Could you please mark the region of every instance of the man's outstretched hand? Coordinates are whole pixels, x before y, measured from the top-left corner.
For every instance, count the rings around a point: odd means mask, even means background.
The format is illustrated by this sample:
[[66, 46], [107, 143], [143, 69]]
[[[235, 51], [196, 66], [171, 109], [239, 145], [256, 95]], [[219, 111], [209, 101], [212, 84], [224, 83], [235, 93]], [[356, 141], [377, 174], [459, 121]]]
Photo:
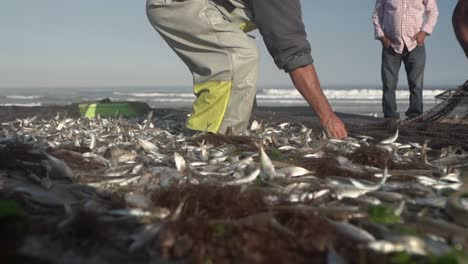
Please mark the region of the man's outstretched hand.
[[337, 117], [335, 113], [332, 113], [330, 116], [321, 120], [321, 124], [324, 130], [329, 138], [333, 138], [342, 139], [348, 137], [347, 131], [344, 124], [341, 119]]
[[323, 93], [322, 89], [321, 89], [317, 74], [313, 65], [308, 65], [303, 67], [300, 67], [290, 72], [291, 78], [296, 88], [310, 105], [319, 118], [322, 126], [328, 137], [342, 139], [347, 137], [347, 132], [343, 123], [335, 114], [329, 104], [327, 99]]

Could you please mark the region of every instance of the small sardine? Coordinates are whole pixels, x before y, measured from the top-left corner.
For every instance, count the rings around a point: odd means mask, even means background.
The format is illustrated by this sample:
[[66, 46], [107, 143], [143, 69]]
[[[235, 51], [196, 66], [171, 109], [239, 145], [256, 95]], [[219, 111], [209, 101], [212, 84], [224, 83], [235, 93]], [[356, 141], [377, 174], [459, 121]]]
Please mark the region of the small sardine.
[[188, 167], [187, 166], [185, 159], [179, 153], [175, 152], [174, 154], [174, 158], [175, 166], [177, 170], [177, 171], [182, 172], [186, 171]]
[[137, 140], [140, 146], [146, 151], [150, 154], [158, 153], [159, 150], [157, 146], [150, 142], [146, 140], [139, 138]]
[[272, 179], [276, 177], [276, 172], [273, 165], [271, 160], [265, 152], [262, 145], [261, 147], [260, 145], [260, 166], [261, 172], [263, 177], [267, 179]]
[[222, 185], [240, 185], [248, 183], [255, 181], [258, 176], [260, 173], [260, 169], [257, 169], [248, 175], [248, 176], [234, 180], [225, 183]]
[[350, 238], [355, 241], [360, 242], [364, 242], [366, 243], [376, 241], [375, 237], [371, 234], [365, 230], [349, 223], [347, 222], [342, 222], [330, 220], [328, 221], [335, 227], [338, 232]]
[[390, 137], [379, 142], [379, 143], [383, 145], [387, 145], [395, 142], [398, 138], [399, 134], [399, 130], [397, 129], [394, 135]]
[[461, 201], [463, 195], [468, 193], [468, 185], [464, 185], [461, 189], [460, 191], [454, 192], [454, 193], [450, 195], [445, 206], [446, 211], [455, 222], [466, 227], [468, 227], [468, 208], [463, 205]]
[[286, 178], [292, 177], [303, 176], [311, 173], [311, 171], [301, 167], [294, 166], [292, 167], [285, 167], [281, 168], [276, 171], [276, 175], [282, 177], [288, 177]]

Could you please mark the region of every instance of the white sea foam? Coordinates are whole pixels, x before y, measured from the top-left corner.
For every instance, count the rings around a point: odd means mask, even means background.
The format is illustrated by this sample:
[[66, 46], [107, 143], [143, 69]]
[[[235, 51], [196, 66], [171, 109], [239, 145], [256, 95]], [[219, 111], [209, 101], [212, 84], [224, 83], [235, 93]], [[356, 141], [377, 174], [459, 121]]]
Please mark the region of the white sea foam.
[[29, 100], [38, 99], [43, 97], [41, 96], [33, 95], [29, 96], [19, 95], [8, 95], [10, 96], [6, 96], [6, 98], [11, 99]]
[[172, 97], [195, 98], [194, 94], [188, 93], [129, 93], [117, 92], [112, 93], [117, 96], [124, 96], [143, 97], [147, 97], [145, 98], [152, 97]]
[[[324, 89], [324, 93], [329, 100], [358, 100], [362, 101], [369, 100], [380, 100], [382, 97], [382, 90], [378, 89]], [[263, 89], [257, 96], [257, 98], [262, 99], [285, 99], [283, 98], [292, 99], [292, 98], [296, 99], [303, 98], [297, 90], [289, 89]], [[423, 99], [433, 99], [437, 95], [445, 91], [446, 90], [423, 90]], [[408, 90], [396, 90], [396, 99], [401, 100], [408, 99], [410, 94]]]
[[172, 99], [166, 98], [162, 98], [160, 99], [151, 99], [148, 101], [155, 102], [190, 102], [190, 103], [194, 102], [194, 99], [190, 99], [174, 98], [170, 98]]
[[8, 103], [4, 104], [0, 104], [0, 106], [18, 106], [29, 107], [38, 106], [42, 106], [42, 103]]
[[[382, 96], [382, 89], [324, 89], [324, 93], [329, 100], [358, 101], [365, 103], [369, 101], [381, 100]], [[126, 100], [132, 98], [146, 98], [147, 100], [156, 101], [163, 100], [169, 102], [173, 101], [176, 102], [190, 102], [196, 97], [191, 93], [187, 93], [183, 92], [179, 93], [170, 93], [158, 92], [144, 93], [140, 92], [136, 93], [114, 92], [113, 95], [118, 96], [127, 96]], [[289, 102], [293, 104], [297, 104], [296, 99], [303, 103], [303, 98], [297, 90], [293, 89], [259, 89], [257, 92], [257, 99], [260, 101], [271, 100], [275, 100], [279, 103], [284, 104]], [[445, 91], [444, 90], [437, 90], [423, 90], [423, 99], [426, 100], [435, 99], [433, 97]], [[396, 100], [408, 100], [410, 93], [410, 91], [401, 89], [396, 91]]]
[[[307, 102], [302, 97], [295, 99], [268, 99], [260, 98], [260, 100], [257, 96], [257, 100], [259, 103], [274, 104], [276, 103], [281, 104], [289, 104], [293, 105], [302, 104], [307, 105]], [[329, 102], [332, 103], [337, 102], [335, 103], [346, 104], [357, 104], [362, 105], [381, 104], [381, 100], [340, 100], [330, 99]]]
[[[135, 101], [154, 102], [169, 103], [174, 102], [193, 103], [195, 99], [194, 95], [193, 98], [178, 98], [174, 96], [170, 98], [167, 98], [165, 95], [164, 97], [158, 98], [125, 98], [124, 102], [125, 101]], [[111, 97], [110, 100], [114, 102], [123, 101], [123, 98]]]

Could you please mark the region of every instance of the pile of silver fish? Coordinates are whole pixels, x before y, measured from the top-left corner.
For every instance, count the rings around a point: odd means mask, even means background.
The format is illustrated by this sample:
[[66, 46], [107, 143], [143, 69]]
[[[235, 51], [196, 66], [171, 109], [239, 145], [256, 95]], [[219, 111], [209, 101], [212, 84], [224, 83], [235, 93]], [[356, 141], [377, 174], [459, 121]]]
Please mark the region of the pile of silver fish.
[[[39, 232], [27, 234], [18, 252], [25, 255], [49, 259], [54, 263], [158, 263], [158, 253], [149, 245], [156, 239], [166, 223], [180, 219], [184, 204], [182, 196], [179, 207], [171, 209], [155, 205], [151, 198], [153, 192], [184, 184], [200, 185], [256, 187], [260, 189], [266, 204], [319, 215], [329, 223], [342, 238], [356, 242], [360, 249], [382, 256], [403, 253], [424, 258], [466, 251], [468, 247], [468, 186], [463, 181], [468, 179], [468, 153], [454, 145], [441, 150], [431, 149], [423, 142], [399, 142], [398, 129], [387, 139], [376, 139], [363, 135], [355, 135], [344, 140], [329, 139], [320, 131], [315, 131], [299, 123], [266, 123], [254, 121], [245, 133], [234, 137], [246, 140], [245, 145], [233, 140], [213, 145], [202, 131], [196, 134], [182, 130], [183, 122], [168, 116], [154, 118], [152, 112], [142, 119], [106, 118], [71, 118], [59, 115], [50, 120], [31, 117], [1, 124], [0, 139], [0, 199], [14, 199], [33, 221], [46, 221], [65, 236], [74, 236], [68, 230], [78, 223], [94, 224], [83, 219], [83, 215], [91, 215], [112, 232], [112, 238], [96, 234], [97, 245], [92, 253], [84, 254], [79, 249], [59, 244], [53, 236]], [[304, 168], [279, 157], [298, 158], [316, 163], [326, 158], [337, 168], [352, 175], [371, 175], [371, 178], [334, 175], [319, 175], [313, 167]], [[361, 147], [375, 147], [387, 153], [389, 158], [386, 163], [376, 167], [355, 163], [350, 157]], [[328, 263], [357, 262], [329, 247]], [[414, 169], [390, 169], [389, 164], [409, 167], [417, 163], [422, 165]], [[123, 204], [117, 205], [113, 195], [122, 198]], [[69, 160], [79, 160], [82, 167], [71, 164]], [[219, 136], [221, 141], [232, 136]], [[113, 245], [104, 251], [104, 244]], [[386, 216], [379, 215], [379, 211], [385, 211]]]

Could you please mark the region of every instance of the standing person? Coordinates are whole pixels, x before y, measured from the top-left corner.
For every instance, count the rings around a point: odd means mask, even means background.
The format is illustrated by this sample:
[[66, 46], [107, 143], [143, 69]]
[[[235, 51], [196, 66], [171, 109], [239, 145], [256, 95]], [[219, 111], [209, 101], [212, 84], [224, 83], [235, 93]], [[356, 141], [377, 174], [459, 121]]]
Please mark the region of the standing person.
[[454, 11], [452, 19], [454, 30], [457, 38], [464, 51], [467, 58], [468, 58], [468, 0], [459, 0], [457, 5]]
[[438, 15], [438, 9], [436, 0], [376, 0], [375, 9], [372, 18], [375, 31], [375, 38], [381, 41], [382, 47], [382, 57], [381, 74], [383, 85], [383, 94], [382, 105], [385, 118], [394, 119], [399, 119], [399, 114], [397, 110], [395, 91], [397, 87], [399, 72], [402, 61], [404, 63], [407, 76], [410, 94], [410, 102], [409, 107], [405, 113], [408, 118], [414, 118], [423, 113], [423, 83], [426, 58], [425, 43], [426, 37], [432, 33], [437, 21]]
[[185, 63], [193, 75], [194, 91], [197, 98], [193, 105], [193, 111], [187, 122], [187, 127], [194, 130], [225, 133], [229, 127], [236, 133], [244, 131], [247, 127], [255, 96], [258, 73], [259, 57], [256, 43], [246, 33], [258, 27], [266, 45], [277, 66], [289, 74], [295, 86], [319, 117], [321, 124], [330, 137], [347, 138], [347, 132], [343, 123], [334, 113], [322, 91], [313, 63], [310, 45], [308, 41], [302, 19], [300, 0], [147, 0], [147, 14], [150, 22], [168, 44]]

